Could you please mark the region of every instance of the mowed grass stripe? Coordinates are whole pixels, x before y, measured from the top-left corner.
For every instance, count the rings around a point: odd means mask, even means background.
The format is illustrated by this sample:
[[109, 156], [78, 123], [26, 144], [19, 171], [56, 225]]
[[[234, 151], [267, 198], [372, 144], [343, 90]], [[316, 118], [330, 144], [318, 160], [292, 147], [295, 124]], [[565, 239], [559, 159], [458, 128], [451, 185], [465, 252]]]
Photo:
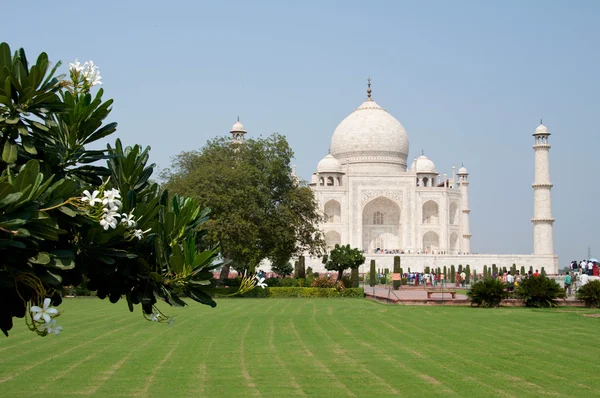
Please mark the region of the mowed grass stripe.
[[[60, 324], [68, 325], [62, 335], [40, 338], [17, 323], [10, 337], [0, 342], [0, 379], [11, 378], [1, 384], [2, 396], [16, 397], [38, 395], [74, 397], [85, 394], [104, 397], [122, 396], [193, 397], [250, 396], [254, 393], [263, 397], [300, 396], [468, 396], [594, 396], [600, 387], [600, 381], [593, 377], [579, 377], [582, 373], [593, 375], [598, 373], [600, 365], [596, 360], [600, 351], [594, 343], [599, 319], [582, 317], [584, 312], [598, 315], [599, 311], [563, 312], [514, 308], [494, 310], [446, 307], [404, 307], [354, 299], [223, 299], [215, 310], [198, 304], [180, 310], [161, 305], [167, 313], [176, 315], [175, 327], [144, 321], [138, 309], [131, 315], [123, 302], [113, 305], [103, 300], [65, 300]], [[568, 352], [576, 358], [570, 362]]]

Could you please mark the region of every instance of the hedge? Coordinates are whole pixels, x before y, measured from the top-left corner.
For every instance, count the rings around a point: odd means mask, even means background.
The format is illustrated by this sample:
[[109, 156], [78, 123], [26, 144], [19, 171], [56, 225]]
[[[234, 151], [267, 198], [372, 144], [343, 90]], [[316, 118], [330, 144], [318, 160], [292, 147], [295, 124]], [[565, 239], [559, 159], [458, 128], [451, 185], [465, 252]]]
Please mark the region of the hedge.
[[[268, 287], [264, 289], [260, 288], [256, 288], [247, 293], [240, 296], [238, 295], [233, 297], [273, 298], [310, 298], [314, 297], [325, 298], [335, 297], [358, 298], [364, 298], [364, 288], [350, 288], [339, 291], [333, 288], [299, 287]], [[221, 297], [234, 293], [238, 289], [224, 288], [222, 289], [216, 289], [213, 293], [214, 296]]]

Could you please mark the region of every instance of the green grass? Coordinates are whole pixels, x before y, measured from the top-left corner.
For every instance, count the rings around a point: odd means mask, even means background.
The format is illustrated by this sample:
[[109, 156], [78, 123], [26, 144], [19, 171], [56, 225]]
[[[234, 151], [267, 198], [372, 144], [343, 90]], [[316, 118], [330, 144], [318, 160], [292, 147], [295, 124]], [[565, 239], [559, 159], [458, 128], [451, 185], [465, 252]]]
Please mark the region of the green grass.
[[145, 321], [139, 312], [129, 313], [124, 302], [115, 305], [95, 299], [65, 300], [61, 307], [65, 311], [58, 321], [65, 328], [61, 335], [42, 338], [26, 330], [22, 320], [18, 320], [9, 338], [0, 338], [0, 395], [4, 397], [46, 396], [65, 397], [88, 395], [104, 397], [119, 396], [164, 397], [242, 397], [339, 396], [374, 397], [398, 395], [407, 396], [489, 396], [514, 397], [551, 395], [562, 396], [593, 396], [600, 388], [597, 334], [600, 329], [600, 318], [584, 317], [591, 310], [532, 310], [520, 308], [493, 309], [489, 310], [459, 307], [410, 307], [381, 304], [359, 299], [221, 299], [216, 309], [195, 305], [182, 309], [161, 308], [176, 317], [175, 328]]

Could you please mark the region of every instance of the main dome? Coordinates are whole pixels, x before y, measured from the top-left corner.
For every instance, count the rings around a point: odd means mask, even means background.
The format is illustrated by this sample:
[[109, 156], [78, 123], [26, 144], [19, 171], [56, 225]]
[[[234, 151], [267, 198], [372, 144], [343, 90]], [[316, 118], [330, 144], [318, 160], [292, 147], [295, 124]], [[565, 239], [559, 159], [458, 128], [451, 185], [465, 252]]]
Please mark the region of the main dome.
[[331, 154], [338, 159], [347, 159], [349, 163], [373, 162], [392, 163], [399, 164], [406, 168], [409, 145], [408, 135], [400, 122], [374, 101], [369, 98], [341, 122], [334, 131], [331, 142]]

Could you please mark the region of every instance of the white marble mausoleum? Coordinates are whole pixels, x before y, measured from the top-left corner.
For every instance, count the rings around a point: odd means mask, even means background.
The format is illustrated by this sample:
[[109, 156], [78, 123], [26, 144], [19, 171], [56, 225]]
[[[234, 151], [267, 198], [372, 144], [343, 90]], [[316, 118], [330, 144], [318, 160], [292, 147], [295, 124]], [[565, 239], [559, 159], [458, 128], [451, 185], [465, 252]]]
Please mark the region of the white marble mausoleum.
[[[472, 254], [469, 201], [469, 171], [463, 166], [456, 171], [453, 165], [451, 175], [440, 175], [433, 161], [423, 154], [409, 161], [409, 140], [407, 132], [400, 122], [372, 99], [370, 81], [366, 100], [346, 117], [333, 132], [329, 153], [318, 164], [309, 184], [317, 199], [326, 221], [321, 225], [329, 248], [337, 244], [346, 244], [363, 249], [367, 260], [362, 271], [367, 269], [370, 259], [376, 259], [377, 268], [393, 268], [393, 257], [400, 254], [403, 270], [422, 271], [426, 267], [440, 267], [461, 264], [482, 273], [484, 265], [511, 266], [515, 264], [540, 270], [544, 266], [547, 273], [558, 273], [558, 260], [553, 247], [553, 222], [551, 206], [551, 186], [549, 172], [549, 131], [541, 123], [534, 132], [534, 210], [533, 214], [534, 244], [532, 254]], [[319, 257], [305, 261], [316, 271], [325, 271]], [[231, 131], [235, 139], [243, 138], [239, 131], [245, 132], [239, 123]]]

